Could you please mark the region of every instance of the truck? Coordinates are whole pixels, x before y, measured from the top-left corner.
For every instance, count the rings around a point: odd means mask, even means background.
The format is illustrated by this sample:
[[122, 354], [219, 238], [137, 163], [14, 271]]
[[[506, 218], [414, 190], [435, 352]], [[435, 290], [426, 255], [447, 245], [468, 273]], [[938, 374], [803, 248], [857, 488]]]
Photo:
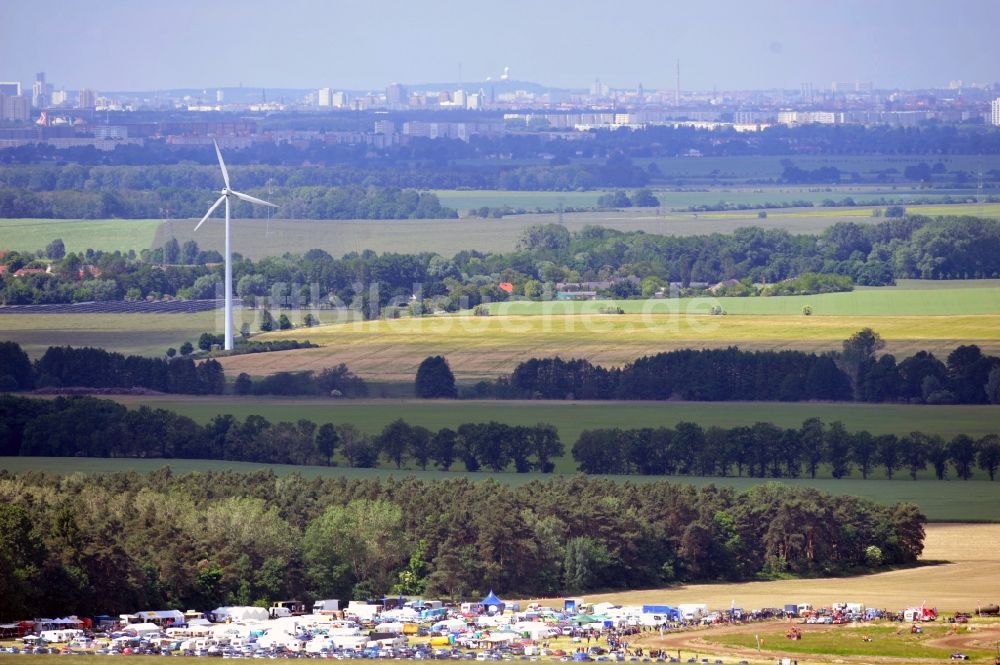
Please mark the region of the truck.
[[786, 616], [792, 618], [799, 616], [798, 605], [796, 604], [785, 604], [783, 610]]
[[322, 599], [314, 602], [312, 609], [312, 614], [334, 614], [340, 609], [339, 600], [333, 599]]
[[277, 618], [291, 616], [300, 616], [305, 614], [305, 603], [299, 600], [286, 600], [282, 601], [275, 601], [268, 610], [270, 618]]
[[345, 615], [357, 617], [360, 621], [367, 622], [372, 622], [381, 609], [381, 605], [372, 604], [362, 601], [350, 601], [345, 611]]

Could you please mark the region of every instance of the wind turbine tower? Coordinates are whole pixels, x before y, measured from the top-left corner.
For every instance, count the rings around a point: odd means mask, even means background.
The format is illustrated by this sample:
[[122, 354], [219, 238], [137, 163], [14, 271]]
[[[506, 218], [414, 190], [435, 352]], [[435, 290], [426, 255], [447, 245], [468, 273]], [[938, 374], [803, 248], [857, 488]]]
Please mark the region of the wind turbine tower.
[[232, 299], [233, 290], [232, 277], [230, 220], [231, 216], [230, 205], [230, 199], [234, 198], [254, 204], [276, 208], [277, 206], [271, 203], [231, 189], [228, 172], [225, 165], [217, 142], [213, 141], [223, 177], [224, 183], [220, 198], [210, 207], [205, 215], [195, 227], [195, 231], [208, 219], [221, 204], [225, 201], [225, 247], [224, 260], [225, 316], [224, 346], [225, 350], [232, 350], [234, 345], [233, 332]]

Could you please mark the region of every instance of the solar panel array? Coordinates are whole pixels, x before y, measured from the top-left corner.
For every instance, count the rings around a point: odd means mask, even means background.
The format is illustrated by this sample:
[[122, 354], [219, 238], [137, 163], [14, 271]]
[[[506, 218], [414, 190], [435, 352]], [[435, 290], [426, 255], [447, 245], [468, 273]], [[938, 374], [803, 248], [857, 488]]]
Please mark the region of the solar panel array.
[[224, 299], [206, 299], [201, 300], [139, 301], [107, 301], [64, 304], [40, 304], [0, 306], [0, 314], [100, 314], [105, 313], [150, 314], [155, 313], [180, 314], [210, 311], [224, 307]]

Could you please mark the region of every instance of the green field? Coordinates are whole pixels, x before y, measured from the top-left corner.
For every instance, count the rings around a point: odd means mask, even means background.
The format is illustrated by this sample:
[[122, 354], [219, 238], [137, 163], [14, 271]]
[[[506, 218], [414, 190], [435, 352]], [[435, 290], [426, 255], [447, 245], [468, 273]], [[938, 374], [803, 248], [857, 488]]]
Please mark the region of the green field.
[[0, 249], [31, 251], [43, 249], [54, 239], [59, 238], [63, 240], [67, 252], [81, 252], [89, 248], [109, 251], [120, 250], [124, 251], [133, 250], [137, 252], [151, 247], [158, 228], [164, 220], [139, 220], [113, 219], [91, 220], [35, 219], [0, 219]]
[[533, 209], [538, 208], [549, 209], [595, 207], [599, 198], [605, 191], [570, 191], [566, 192], [550, 191], [469, 190], [433, 190], [434, 194], [438, 197], [442, 205], [453, 208], [462, 213], [471, 208], [508, 206], [515, 208]]
[[185, 340], [195, 343], [202, 332], [214, 330], [221, 325], [221, 310], [189, 314], [10, 314], [0, 314], [0, 340], [18, 342], [31, 357], [40, 356], [50, 346], [68, 345], [77, 347], [92, 346], [128, 354], [153, 356], [162, 355], [168, 347], [178, 348]]
[[[877, 172], [896, 168], [895, 178], [900, 178], [906, 167], [924, 162], [933, 165], [940, 160], [948, 172], [963, 171], [976, 174], [981, 170], [986, 175], [989, 171], [1000, 168], [1000, 157], [993, 155], [838, 155], [819, 156], [797, 155], [791, 158], [797, 167], [811, 170], [830, 166], [835, 167], [847, 174], [857, 172], [865, 182], [874, 182], [878, 176]], [[779, 178], [783, 170], [781, 163], [788, 156], [748, 156], [718, 157], [708, 156], [697, 158], [635, 159], [634, 164], [645, 167], [650, 161], [655, 161], [662, 174], [667, 177], [690, 179], [694, 182], [737, 182]], [[911, 183], [897, 185], [901, 189], [908, 189]]]
[[[336, 256], [368, 249], [378, 252], [434, 252], [447, 256], [466, 250], [502, 252], [512, 251], [525, 228], [541, 224], [558, 223], [559, 214], [512, 215], [499, 219], [468, 218], [437, 220], [325, 220], [247, 219], [238, 221], [233, 240], [234, 251], [255, 259], [318, 248]], [[871, 209], [807, 209], [778, 210], [764, 219], [758, 219], [756, 211], [702, 214], [661, 212], [657, 209], [634, 209], [622, 211], [567, 213], [562, 216], [563, 224], [572, 232], [589, 225], [597, 225], [624, 231], [638, 231], [668, 235], [686, 235], [731, 232], [740, 227], [781, 228], [793, 233], [817, 233], [840, 221], [877, 222], [871, 215]], [[223, 230], [221, 224], [206, 224], [194, 234], [193, 229], [198, 220], [175, 220], [159, 227], [153, 245], [160, 246], [172, 236], [182, 243], [190, 239], [196, 240], [202, 249], [223, 250]]]
[[[343, 476], [354, 479], [366, 479], [411, 476], [427, 480], [465, 478], [472, 480], [490, 480], [517, 486], [536, 480], [543, 480], [552, 476], [539, 474], [495, 473], [480, 473], [382, 469], [354, 469], [342, 467], [271, 465], [213, 460], [8, 457], [0, 457], [0, 468], [15, 473], [35, 471], [64, 475], [76, 473], [103, 473], [132, 471], [147, 473], [166, 467], [179, 474], [213, 470], [243, 472], [270, 470], [277, 475], [299, 474], [306, 478]], [[836, 495], [865, 497], [882, 503], [906, 501], [917, 504], [932, 522], [995, 522], [1000, 520], [995, 508], [1000, 502], [1000, 482], [968, 481], [845, 479], [826, 479], [783, 479], [777, 482], [790, 485], [811, 487]], [[642, 483], [666, 480], [673, 483], [700, 486], [712, 485], [742, 490], [771, 480], [766, 479], [676, 476], [670, 477], [635, 476], [606, 476], [620, 482]]]
[[988, 314], [1000, 314], [1000, 280], [983, 280], [983, 284], [970, 288], [967, 284], [975, 280], [965, 280], [962, 286], [950, 288], [951, 282], [936, 282], [933, 287], [907, 288], [900, 287], [860, 289], [856, 291], [803, 296], [736, 297], [648, 300], [611, 300], [572, 302], [509, 302], [490, 305], [491, 315], [529, 315], [575, 313], [598, 314], [603, 307], [619, 306], [629, 314], [702, 312], [714, 305], [720, 306], [730, 315], [777, 315], [788, 316], [801, 315], [805, 305], [811, 306], [814, 316], [942, 316]]
[[[897, 187], [855, 186], [768, 186], [755, 187], [711, 187], [703, 189], [671, 188], [651, 187], [665, 209], [684, 209], [695, 206], [712, 206], [720, 204], [780, 207], [793, 202], [805, 201], [818, 206], [826, 200], [840, 201], [849, 197], [861, 202], [884, 199], [892, 203], [918, 205], [947, 196], [972, 202], [976, 201], [976, 191], [969, 189], [930, 189], [912, 185], [901, 185]], [[568, 192], [550, 191], [467, 190], [433, 190], [443, 205], [454, 208], [461, 213], [474, 208], [507, 206], [526, 210], [595, 207], [603, 191]], [[917, 206], [913, 212], [919, 212], [923, 209]], [[824, 210], [840, 210], [837, 208], [824, 208]], [[864, 214], [872, 214], [869, 207]]]

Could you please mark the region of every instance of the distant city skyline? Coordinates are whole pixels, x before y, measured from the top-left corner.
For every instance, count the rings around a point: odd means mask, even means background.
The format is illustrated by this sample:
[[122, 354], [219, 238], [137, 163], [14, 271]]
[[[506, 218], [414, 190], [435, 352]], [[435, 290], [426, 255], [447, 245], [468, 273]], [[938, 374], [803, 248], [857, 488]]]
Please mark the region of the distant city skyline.
[[947, 3], [925, 0], [847, 0], [831, 3], [774, 0], [763, 4], [723, 1], [710, 4], [639, 0], [617, 8], [605, 2], [531, 2], [516, 0], [490, 6], [453, 0], [358, 2], [261, 1], [103, 0], [96, 6], [67, 1], [4, 0], [0, 5], [0, 80], [20, 81], [29, 88], [36, 72], [45, 71], [56, 89], [137, 90], [238, 87], [382, 90], [391, 82], [410, 84], [497, 79], [508, 65], [513, 79], [562, 88], [588, 88], [596, 78], [614, 88], [673, 89], [676, 62], [681, 60], [681, 87], [686, 90], [798, 88], [805, 82], [820, 88], [836, 83], [871, 82], [878, 88], [944, 88], [953, 80], [983, 84], [1000, 81], [1000, 1], [958, 0]]

